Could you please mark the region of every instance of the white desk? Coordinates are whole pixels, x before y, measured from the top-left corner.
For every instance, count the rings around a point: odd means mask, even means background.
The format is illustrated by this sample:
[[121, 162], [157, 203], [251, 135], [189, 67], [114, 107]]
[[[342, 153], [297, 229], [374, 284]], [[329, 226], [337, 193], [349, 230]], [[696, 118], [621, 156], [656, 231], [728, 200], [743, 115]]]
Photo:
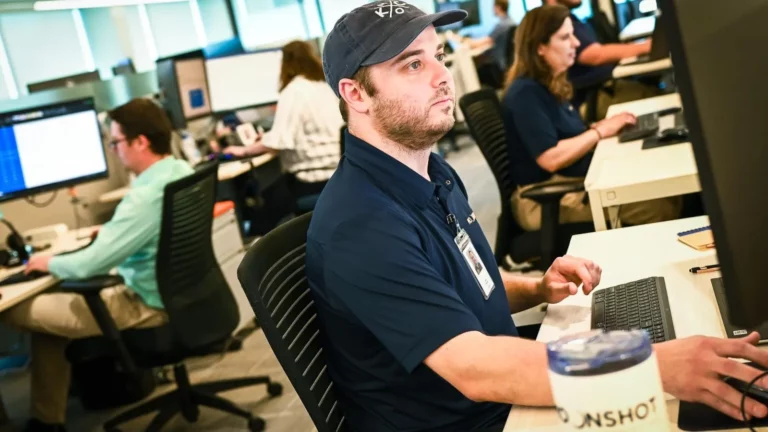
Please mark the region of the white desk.
[[656, 17], [654, 15], [637, 18], [629, 22], [625, 28], [620, 33], [618, 38], [622, 41], [628, 41], [651, 36], [654, 32], [656, 21]]
[[[218, 170], [218, 181], [225, 181], [239, 176], [253, 169], [265, 164], [278, 157], [277, 153], [268, 152], [252, 158], [249, 160], [245, 160], [226, 162], [220, 164]], [[103, 194], [99, 196], [98, 201], [101, 203], [106, 203], [119, 201], [126, 195], [131, 186], [125, 186]]]
[[[612, 73], [613, 79], [618, 79], [662, 72], [673, 69], [673, 64], [671, 58], [665, 58], [667, 59], [658, 60], [645, 63], [630, 65], [620, 63], [613, 69]], [[624, 62], [632, 61], [629, 59], [625, 59]]]
[[[8, 309], [22, 302], [55, 285], [57, 281], [54, 277], [49, 275], [28, 282], [0, 287], [0, 312]], [[90, 240], [89, 236], [96, 227], [88, 227], [75, 231], [73, 230], [68, 232], [57, 242], [49, 249], [40, 253], [53, 254], [75, 249], [88, 243]], [[24, 268], [20, 266], [9, 269], [0, 269], [0, 279], [1, 279]]]
[[[612, 226], [619, 205], [697, 192], [701, 190], [698, 175], [698, 170], [690, 143], [677, 144], [648, 150], [642, 150], [642, 140], [623, 143], [619, 143], [617, 137], [600, 140], [597, 146], [585, 180], [585, 188], [589, 195], [595, 229], [601, 231], [607, 228], [603, 214], [603, 209], [608, 207]], [[612, 106], [608, 109], [608, 116], [627, 111], [638, 115], [681, 106], [679, 94], [671, 94]], [[673, 120], [672, 116], [662, 118], [661, 128], [671, 127]]]
[[[715, 263], [715, 250], [697, 251], [677, 241], [676, 233], [710, 224], [707, 217], [699, 217], [610, 231], [573, 236], [568, 254], [591, 259], [603, 268], [602, 281], [598, 289], [652, 276], [665, 277], [673, 324], [678, 339], [696, 335], [703, 335], [724, 338], [725, 334], [710, 280], [719, 276], [719, 272], [695, 275], [688, 272], [691, 267]], [[591, 297], [581, 294], [569, 298], [559, 304], [549, 306], [537, 340], [545, 343], [569, 334], [589, 330], [591, 325]], [[560, 430], [558, 417], [554, 409], [513, 407], [504, 431], [533, 430], [537, 431]], [[670, 396], [667, 402], [672, 430], [677, 430], [678, 401]]]

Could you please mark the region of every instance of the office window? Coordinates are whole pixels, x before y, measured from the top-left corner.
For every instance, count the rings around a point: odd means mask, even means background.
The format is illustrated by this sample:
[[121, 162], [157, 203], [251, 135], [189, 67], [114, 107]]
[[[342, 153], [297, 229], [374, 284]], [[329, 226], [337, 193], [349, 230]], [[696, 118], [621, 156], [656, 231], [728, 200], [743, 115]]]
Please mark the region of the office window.
[[234, 23], [232, 23], [227, 9], [227, 4], [228, 0], [197, 0], [203, 23], [208, 44], [212, 44], [233, 38], [235, 34], [234, 29]]
[[304, 13], [307, 20], [307, 27], [308, 37], [310, 38], [323, 37], [331, 28], [326, 28], [324, 33], [319, 13], [317, 2], [314, 0], [304, 0], [303, 3]]
[[112, 76], [111, 67], [121, 60], [130, 56], [121, 45], [118, 29], [113, 18], [112, 8], [89, 8], [80, 10], [86, 33], [93, 55], [96, 68], [100, 71], [102, 77], [108, 77]]
[[509, 8], [508, 12], [510, 17], [515, 24], [519, 25], [522, 20], [524, 16], [526, 11], [525, 9], [524, 0], [513, 0], [509, 2]]
[[66, 11], [24, 12], [0, 15], [0, 31], [5, 44], [10, 66], [21, 94], [27, 94], [26, 84], [87, 72], [87, 65], [71, 9]]
[[158, 57], [166, 57], [201, 48], [201, 44], [195, 31], [195, 26], [193, 20], [192, 11], [188, 2], [177, 2], [173, 3], [151, 3], [146, 5], [147, 14], [154, 39]]
[[308, 38], [301, 7], [297, 1], [285, 1], [275, 2], [271, 0], [239, 0], [240, 6], [235, 10], [242, 15], [239, 17], [241, 40], [246, 49], [252, 49], [265, 46], [281, 45], [295, 39], [304, 40]]
[[323, 21], [325, 26], [326, 32], [330, 32], [336, 22], [342, 15], [363, 4], [372, 2], [371, 1], [357, 0], [319, 0], [320, 6], [323, 17]]

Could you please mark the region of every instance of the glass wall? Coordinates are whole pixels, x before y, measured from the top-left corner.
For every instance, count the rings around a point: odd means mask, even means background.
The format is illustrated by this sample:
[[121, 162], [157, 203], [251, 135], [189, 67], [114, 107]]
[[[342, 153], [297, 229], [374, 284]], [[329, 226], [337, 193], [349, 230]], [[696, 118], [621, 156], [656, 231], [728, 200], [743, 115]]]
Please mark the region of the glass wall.
[[72, 11], [47, 11], [45, 12], [19, 12], [0, 15], [0, 33], [4, 42], [9, 64], [20, 94], [27, 94], [27, 84], [90, 71], [87, 56], [85, 56]]

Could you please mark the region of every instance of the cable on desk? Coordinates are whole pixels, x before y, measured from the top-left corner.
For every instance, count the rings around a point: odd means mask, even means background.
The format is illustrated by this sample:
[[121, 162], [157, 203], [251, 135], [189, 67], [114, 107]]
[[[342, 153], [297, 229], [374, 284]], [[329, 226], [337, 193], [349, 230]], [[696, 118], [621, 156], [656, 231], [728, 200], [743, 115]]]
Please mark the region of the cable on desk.
[[753, 386], [756, 382], [764, 377], [768, 376], [768, 371], [762, 373], [748, 383], [748, 384], [744, 391], [743, 390], [740, 406], [740, 411], [742, 415], [743, 420], [746, 426], [751, 432], [756, 432], [751, 423], [751, 420], [747, 416], [745, 410], [745, 403], [748, 393]]
[[53, 202], [56, 198], [59, 190], [55, 190], [51, 196], [47, 201], [40, 203], [37, 202], [34, 198], [34, 196], [29, 196], [24, 199], [29, 203], [29, 204], [39, 208], [43, 208], [53, 203]]

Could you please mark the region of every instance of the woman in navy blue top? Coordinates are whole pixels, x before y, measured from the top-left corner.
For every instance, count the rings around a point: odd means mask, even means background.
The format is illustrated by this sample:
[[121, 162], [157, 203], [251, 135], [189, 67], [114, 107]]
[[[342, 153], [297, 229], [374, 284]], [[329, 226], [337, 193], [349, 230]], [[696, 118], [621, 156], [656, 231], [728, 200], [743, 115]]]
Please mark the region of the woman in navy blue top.
[[[542, 183], [567, 180], [582, 181], [587, 173], [594, 148], [601, 139], [617, 135], [624, 126], [635, 123], [636, 117], [629, 113], [622, 113], [587, 126], [569, 102], [574, 91], [567, 77], [567, 71], [574, 63], [579, 42], [574, 35], [572, 19], [567, 8], [560, 6], [544, 6], [531, 11], [517, 31], [515, 61], [508, 78], [508, 88], [502, 100], [502, 107], [510, 154], [513, 178], [519, 187], [512, 199], [513, 212], [522, 229], [539, 230], [541, 215], [540, 206], [534, 201], [519, 197], [526, 189]], [[676, 218], [680, 211], [680, 199], [664, 199], [622, 206], [620, 216], [623, 223], [632, 225]], [[585, 198], [585, 192], [567, 194], [561, 202], [560, 222], [586, 222], [592, 220], [591, 210]]]

